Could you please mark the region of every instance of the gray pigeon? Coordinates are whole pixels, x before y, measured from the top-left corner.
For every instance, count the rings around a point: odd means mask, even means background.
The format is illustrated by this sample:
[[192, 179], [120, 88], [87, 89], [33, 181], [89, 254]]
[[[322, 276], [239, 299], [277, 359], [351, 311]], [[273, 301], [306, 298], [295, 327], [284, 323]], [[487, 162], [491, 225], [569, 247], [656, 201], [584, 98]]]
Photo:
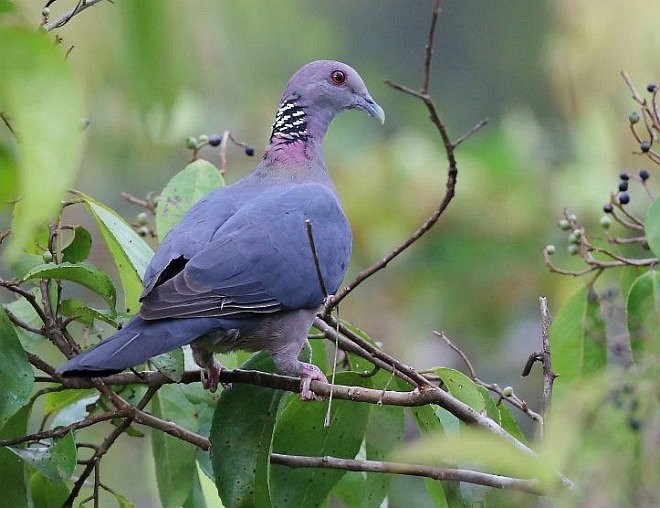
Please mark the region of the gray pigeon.
[[105, 376], [139, 364], [154, 356], [187, 344], [191, 345], [195, 361], [203, 368], [202, 380], [206, 388], [216, 390], [219, 378], [220, 366], [213, 357], [213, 352], [227, 352], [237, 349], [252, 351], [267, 350], [281, 372], [301, 377], [301, 397], [307, 399], [314, 398], [309, 382], [326, 378], [317, 366], [299, 361], [298, 357], [316, 313], [325, 298], [305, 222], [310, 221], [322, 279], [330, 295], [339, 288], [349, 262], [352, 240], [350, 226], [324, 163], [322, 148], [323, 138], [332, 119], [346, 109], [359, 109], [384, 122], [384, 111], [372, 98], [359, 74], [348, 65], [335, 61], [315, 61], [304, 66], [292, 76], [283, 94], [264, 156], [253, 172], [232, 185], [212, 191], [194, 205], [164, 239], [146, 270], [139, 314], [113, 335], [58, 368], [57, 372], [65, 376]]

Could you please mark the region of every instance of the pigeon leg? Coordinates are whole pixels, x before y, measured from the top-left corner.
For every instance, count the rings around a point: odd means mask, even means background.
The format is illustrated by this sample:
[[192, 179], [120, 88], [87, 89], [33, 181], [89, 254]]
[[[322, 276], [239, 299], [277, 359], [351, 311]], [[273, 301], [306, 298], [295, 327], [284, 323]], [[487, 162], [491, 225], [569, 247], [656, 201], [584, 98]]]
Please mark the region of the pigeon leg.
[[[212, 392], [215, 392], [220, 384], [219, 380], [220, 372], [225, 368], [214, 357], [213, 352], [197, 345], [193, 344], [191, 347], [193, 353], [193, 357], [196, 363], [202, 368], [201, 373], [201, 378], [202, 386]], [[223, 387], [227, 389], [232, 385], [223, 383]]]
[[302, 400], [324, 400], [324, 397], [318, 396], [311, 390], [310, 385], [312, 380], [318, 380], [327, 383], [328, 381], [326, 377], [320, 369], [315, 365], [301, 362], [300, 383], [300, 392]]

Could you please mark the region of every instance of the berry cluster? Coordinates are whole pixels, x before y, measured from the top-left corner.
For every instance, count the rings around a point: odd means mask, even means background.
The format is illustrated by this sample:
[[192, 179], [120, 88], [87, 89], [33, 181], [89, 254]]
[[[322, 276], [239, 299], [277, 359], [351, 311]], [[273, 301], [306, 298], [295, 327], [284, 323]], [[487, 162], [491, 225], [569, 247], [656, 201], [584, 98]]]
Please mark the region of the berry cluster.
[[230, 132], [226, 132], [223, 137], [217, 134], [207, 135], [203, 134], [197, 137], [188, 137], [186, 140], [186, 144], [187, 148], [193, 151], [193, 155], [192, 160], [196, 160], [199, 150], [205, 146], [217, 147], [221, 145], [224, 139], [227, 139], [236, 145], [244, 148], [244, 151], [247, 156], [253, 156], [255, 153], [255, 149], [250, 145], [234, 139]]
[[[660, 115], [658, 111], [657, 97], [660, 90], [658, 84], [653, 82], [646, 85], [646, 90], [650, 95], [650, 97], [642, 97], [629, 80], [624, 73], [624, 77], [632, 93], [634, 99], [640, 107], [640, 111], [634, 111], [629, 114], [628, 118], [630, 129], [638, 144], [641, 154], [645, 155], [655, 163], [660, 163], [660, 153], [652, 147], [655, 141], [656, 143], [660, 134]], [[638, 132], [640, 124], [642, 127], [642, 133]]]

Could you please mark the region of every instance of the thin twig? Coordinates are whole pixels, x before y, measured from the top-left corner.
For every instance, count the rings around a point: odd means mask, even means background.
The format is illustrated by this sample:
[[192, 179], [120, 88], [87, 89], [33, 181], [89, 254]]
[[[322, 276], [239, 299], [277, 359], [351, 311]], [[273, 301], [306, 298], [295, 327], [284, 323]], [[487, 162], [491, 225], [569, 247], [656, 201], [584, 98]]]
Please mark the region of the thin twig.
[[55, 20], [44, 25], [45, 31], [50, 31], [54, 29], [60, 28], [69, 22], [72, 18], [80, 13], [86, 9], [95, 5], [99, 3], [104, 0], [79, 0], [76, 5], [76, 6], [67, 11], [61, 16]]
[[549, 335], [550, 325], [550, 316], [547, 301], [547, 297], [539, 297], [539, 301], [541, 317], [542, 360], [543, 366], [543, 376], [544, 380], [543, 389], [543, 395], [544, 405], [543, 409], [544, 423], [543, 427], [544, 431], [552, 397], [553, 384], [557, 375], [552, 369], [550, 339]]
[[320, 288], [325, 299], [329, 296], [322, 272], [314, 237], [312, 220], [306, 218], [305, 223], [308, 239], [315, 267]]
[[433, 467], [421, 465], [369, 460], [347, 459], [327, 456], [317, 457], [290, 455], [270, 453], [270, 464], [278, 464], [295, 468], [301, 467], [310, 468], [327, 468], [352, 471], [365, 472], [390, 473], [417, 476], [446, 481], [456, 481], [481, 485], [510, 490], [522, 491], [542, 496], [538, 480], [513, 478], [470, 470]]

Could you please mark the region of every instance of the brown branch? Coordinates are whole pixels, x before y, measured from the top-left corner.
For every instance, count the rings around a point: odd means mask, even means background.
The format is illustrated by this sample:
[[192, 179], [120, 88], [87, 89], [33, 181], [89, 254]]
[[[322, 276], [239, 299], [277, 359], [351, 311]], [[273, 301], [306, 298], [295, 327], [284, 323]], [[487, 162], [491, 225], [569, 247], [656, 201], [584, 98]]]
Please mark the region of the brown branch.
[[54, 29], [60, 28], [69, 22], [72, 18], [80, 13], [86, 9], [95, 5], [101, 2], [103, 0], [78, 0], [77, 5], [67, 11], [61, 16], [55, 20], [44, 25], [43, 25], [46, 31], [50, 31]]
[[498, 395], [501, 400], [506, 400], [513, 406], [528, 416], [534, 421], [543, 424], [543, 417], [539, 414], [531, 409], [524, 400], [520, 399], [515, 393], [506, 393], [498, 384], [485, 382], [479, 379], [473, 366], [469, 359], [463, 350], [451, 341], [444, 332], [440, 332], [434, 331], [433, 333], [445, 341], [448, 346], [459, 355], [464, 362], [468, 370], [471, 379], [477, 384]]
[[[383, 269], [396, 257], [408, 248], [434, 226], [454, 196], [457, 177], [457, 164], [454, 152], [458, 143], [452, 142], [445, 126], [441, 120], [434, 102], [428, 92], [433, 51], [434, 34], [440, 9], [440, 0], [435, 0], [426, 48], [422, 87], [419, 92], [386, 79], [385, 83], [397, 90], [412, 96], [422, 101], [426, 107], [431, 121], [436, 128], [442, 140], [448, 164], [448, 169], [445, 194], [436, 209], [419, 228], [386, 255], [361, 272], [335, 295], [326, 302], [323, 315], [327, 316], [334, 307], [360, 284], [375, 273]], [[486, 124], [488, 120], [483, 120], [472, 130], [475, 132]], [[462, 142], [467, 137], [465, 136], [458, 140]]]
[[522, 491], [542, 496], [538, 481], [533, 479], [521, 479], [480, 472], [471, 470], [443, 468], [420, 465], [381, 461], [367, 460], [347, 459], [327, 456], [319, 457], [288, 455], [276, 453], [270, 453], [270, 464], [277, 464], [295, 468], [303, 467], [308, 468], [327, 468], [363, 472], [391, 473], [431, 478], [435, 480], [456, 481], [481, 485], [510, 490]]
[[[552, 369], [550, 340], [549, 335], [550, 323], [551, 321], [547, 303], [547, 297], [539, 297], [539, 301], [541, 316], [541, 329], [542, 351], [543, 376], [544, 380], [543, 391], [544, 408], [543, 406], [544, 423], [550, 407], [552, 396], [553, 384], [557, 375]], [[543, 427], [545, 430], [545, 422]]]

